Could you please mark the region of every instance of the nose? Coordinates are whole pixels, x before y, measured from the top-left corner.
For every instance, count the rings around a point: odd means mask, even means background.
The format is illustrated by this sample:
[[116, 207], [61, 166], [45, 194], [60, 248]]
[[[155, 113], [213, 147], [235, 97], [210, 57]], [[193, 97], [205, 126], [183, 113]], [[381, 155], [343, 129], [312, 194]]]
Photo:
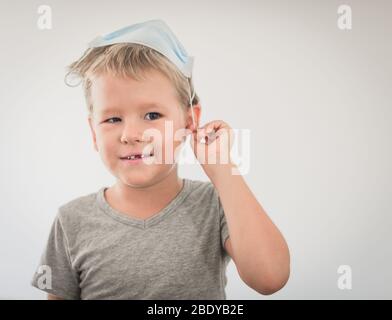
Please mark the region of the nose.
[[123, 143], [136, 143], [143, 142], [143, 133], [147, 128], [139, 122], [135, 121], [130, 121], [124, 125], [122, 130], [121, 135], [120, 141]]

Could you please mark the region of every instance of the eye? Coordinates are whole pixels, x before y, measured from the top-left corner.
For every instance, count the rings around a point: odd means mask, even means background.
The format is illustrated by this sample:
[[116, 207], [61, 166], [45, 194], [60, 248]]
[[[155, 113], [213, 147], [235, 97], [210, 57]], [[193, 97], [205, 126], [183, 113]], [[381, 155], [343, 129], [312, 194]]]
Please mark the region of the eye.
[[151, 115], [152, 115], [152, 119], [151, 118], [150, 116], [150, 119], [147, 120], [155, 120], [158, 119], [162, 116], [160, 113], [156, 112], [150, 112], [146, 114], [146, 116]]
[[109, 120], [118, 119], [120, 119], [115, 117], [114, 118], [110, 118], [104, 121], [105, 122], [110, 123], [114, 123]]

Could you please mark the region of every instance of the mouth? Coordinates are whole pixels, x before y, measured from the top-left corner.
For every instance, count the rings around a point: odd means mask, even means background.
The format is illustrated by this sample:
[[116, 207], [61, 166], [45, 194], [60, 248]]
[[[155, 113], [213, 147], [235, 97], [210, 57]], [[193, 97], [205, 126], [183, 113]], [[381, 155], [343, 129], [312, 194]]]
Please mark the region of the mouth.
[[153, 152], [149, 153], [151, 154], [136, 154], [125, 157], [120, 157], [121, 160], [138, 160], [151, 157], [153, 156]]

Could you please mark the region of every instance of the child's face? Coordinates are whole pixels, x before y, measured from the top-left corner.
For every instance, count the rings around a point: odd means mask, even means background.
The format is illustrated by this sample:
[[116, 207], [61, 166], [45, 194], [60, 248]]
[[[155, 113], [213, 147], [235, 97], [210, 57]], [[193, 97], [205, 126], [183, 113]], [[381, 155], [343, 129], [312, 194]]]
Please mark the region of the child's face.
[[[165, 146], [170, 142], [173, 146], [171, 154], [173, 160], [175, 151], [182, 142], [170, 135], [165, 134], [165, 121], [168, 121], [173, 128], [173, 133], [180, 129], [191, 129], [192, 119], [190, 109], [187, 113], [179, 102], [173, 85], [165, 76], [156, 71], [149, 71], [145, 80], [138, 81], [131, 78], [122, 78], [107, 74], [100, 75], [92, 79], [91, 94], [91, 102], [93, 106], [93, 115], [88, 120], [92, 132], [95, 149], [99, 152], [104, 163], [111, 173], [128, 186], [136, 186], [150, 185], [166, 176], [174, 163], [165, 163]], [[153, 146], [155, 160], [161, 157], [162, 161], [158, 164], [147, 164], [141, 161], [133, 165], [119, 158], [132, 153], [141, 153], [147, 145]], [[150, 137], [143, 139], [143, 132], [148, 129], [157, 129], [160, 133], [162, 140]], [[196, 105], [193, 109], [197, 125], [200, 115], [200, 106]]]

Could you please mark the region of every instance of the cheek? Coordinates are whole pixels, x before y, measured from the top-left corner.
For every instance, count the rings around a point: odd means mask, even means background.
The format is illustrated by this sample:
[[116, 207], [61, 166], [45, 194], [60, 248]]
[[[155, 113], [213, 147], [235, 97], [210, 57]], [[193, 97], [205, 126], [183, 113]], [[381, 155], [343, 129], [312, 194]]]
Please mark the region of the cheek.
[[176, 148], [185, 140], [185, 137], [181, 141], [180, 138], [184, 136], [184, 128], [177, 122], [172, 123], [174, 124], [170, 124], [165, 128], [164, 124], [162, 127], [158, 129], [160, 133], [160, 137], [157, 137], [153, 143], [155, 151], [165, 156], [167, 152], [173, 154], [176, 152]]
[[185, 127], [185, 123], [177, 123], [177, 124], [174, 128], [172, 137], [170, 137], [170, 140], [173, 145], [174, 153], [176, 150], [177, 147], [179, 149], [181, 145], [185, 142], [187, 132]]
[[96, 142], [99, 149], [101, 153], [106, 154], [111, 153], [109, 154], [113, 154], [113, 151], [115, 147], [115, 137], [113, 133], [114, 132], [109, 132], [102, 130], [100, 130], [100, 131], [96, 133]]

